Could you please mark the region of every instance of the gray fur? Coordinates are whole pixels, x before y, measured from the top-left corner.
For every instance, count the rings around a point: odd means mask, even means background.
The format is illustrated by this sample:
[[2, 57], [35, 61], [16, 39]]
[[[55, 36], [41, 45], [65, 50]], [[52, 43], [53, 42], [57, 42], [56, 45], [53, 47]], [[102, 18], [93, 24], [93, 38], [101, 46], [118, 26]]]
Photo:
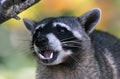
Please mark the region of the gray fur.
[[29, 20], [25, 18], [23, 20], [26, 27], [32, 34], [33, 32], [34, 31], [36, 27], [35, 26], [36, 23], [33, 21]]
[[[71, 54], [72, 56], [62, 59], [64, 60], [63, 63], [59, 63], [54, 65], [46, 65], [40, 62], [40, 60], [38, 57], [38, 63], [36, 79], [119, 79], [120, 73], [120, 62], [119, 64], [120, 58], [120, 40], [119, 40], [115, 37], [107, 33], [99, 31], [94, 30], [94, 29], [96, 25], [99, 21], [101, 16], [101, 12], [100, 9], [94, 9], [86, 13], [80, 17], [65, 17], [49, 18], [45, 19], [40, 22], [38, 22], [36, 26], [33, 26], [34, 23], [30, 21], [29, 22], [24, 20], [25, 24], [29, 24], [25, 27], [33, 33], [31, 34], [34, 35], [33, 32], [36, 32], [35, 28], [38, 29], [41, 27], [39, 25], [43, 24], [45, 25], [51, 23], [53, 23], [52, 24], [56, 22], [63, 23], [70, 27], [72, 33], [74, 32], [78, 32], [80, 36], [76, 37], [78, 36], [73, 34], [80, 42], [81, 44], [80, 48], [78, 52], [75, 52], [78, 54]], [[32, 42], [32, 47], [34, 43], [35, 42]], [[31, 31], [31, 27], [33, 28], [32, 31]], [[43, 25], [42, 28], [44, 28]], [[34, 50], [34, 48], [31, 49]], [[27, 26], [29, 25], [30, 27]], [[37, 27], [38, 26], [40, 27]]]

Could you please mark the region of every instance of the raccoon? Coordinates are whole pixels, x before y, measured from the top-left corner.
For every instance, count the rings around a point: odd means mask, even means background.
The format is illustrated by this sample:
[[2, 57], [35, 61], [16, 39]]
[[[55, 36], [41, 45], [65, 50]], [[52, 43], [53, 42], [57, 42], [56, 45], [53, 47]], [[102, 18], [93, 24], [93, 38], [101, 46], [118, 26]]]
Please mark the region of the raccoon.
[[30, 32], [32, 37], [31, 45], [31, 49], [36, 58], [38, 63], [36, 79], [120, 79], [120, 66], [119, 68], [120, 62], [119, 64], [120, 56], [120, 40], [113, 36], [105, 32], [94, 30], [96, 25], [98, 24], [101, 18], [101, 11], [99, 8], [95, 8], [78, 17], [68, 16], [55, 17], [51, 17], [41, 20], [43, 21], [37, 22], [26, 19], [23, 19], [24, 23], [26, 27]]

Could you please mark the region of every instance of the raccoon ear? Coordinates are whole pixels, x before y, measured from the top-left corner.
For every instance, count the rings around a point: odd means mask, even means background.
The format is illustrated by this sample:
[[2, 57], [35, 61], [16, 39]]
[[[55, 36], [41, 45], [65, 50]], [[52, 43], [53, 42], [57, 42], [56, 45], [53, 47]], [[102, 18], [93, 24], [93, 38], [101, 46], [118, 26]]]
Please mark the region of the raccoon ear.
[[93, 10], [89, 11], [80, 17], [78, 18], [80, 23], [85, 29], [85, 31], [89, 34], [93, 31], [97, 23], [100, 21], [101, 17], [101, 10], [98, 8], [94, 8], [96, 9], [91, 9]]
[[29, 20], [25, 18], [24, 17], [23, 21], [27, 29], [32, 33], [33, 33], [33, 29], [34, 30], [36, 26], [36, 22]]

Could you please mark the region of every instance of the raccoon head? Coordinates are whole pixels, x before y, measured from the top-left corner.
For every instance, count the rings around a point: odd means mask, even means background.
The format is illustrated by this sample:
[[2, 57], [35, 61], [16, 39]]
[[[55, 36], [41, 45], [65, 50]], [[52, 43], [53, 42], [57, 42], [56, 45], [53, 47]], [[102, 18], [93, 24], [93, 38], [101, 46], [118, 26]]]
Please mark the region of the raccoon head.
[[69, 62], [68, 58], [70, 59], [71, 57], [75, 55], [79, 55], [81, 53], [85, 51], [83, 51], [86, 47], [87, 49], [87, 43], [89, 43], [88, 41], [90, 40], [89, 35], [93, 30], [100, 19], [101, 13], [100, 9], [91, 9], [93, 10], [89, 11], [86, 13], [79, 17], [69, 17], [71, 16], [58, 17], [52, 18], [54, 17], [48, 18], [47, 18], [39, 22], [35, 22], [27, 19], [23, 19], [25, 25], [27, 29], [31, 32], [32, 36], [32, 44], [34, 52], [37, 56], [41, 62], [42, 63], [45, 65], [57, 65], [63, 63], [67, 61]]

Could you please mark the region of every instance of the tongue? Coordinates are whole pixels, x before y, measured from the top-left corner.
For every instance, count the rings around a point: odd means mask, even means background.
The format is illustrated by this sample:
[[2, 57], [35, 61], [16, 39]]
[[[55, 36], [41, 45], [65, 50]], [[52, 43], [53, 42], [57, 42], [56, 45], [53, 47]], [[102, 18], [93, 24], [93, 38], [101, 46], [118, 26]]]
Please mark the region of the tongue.
[[43, 54], [45, 58], [50, 58], [50, 57], [52, 53], [51, 51], [45, 51]]

